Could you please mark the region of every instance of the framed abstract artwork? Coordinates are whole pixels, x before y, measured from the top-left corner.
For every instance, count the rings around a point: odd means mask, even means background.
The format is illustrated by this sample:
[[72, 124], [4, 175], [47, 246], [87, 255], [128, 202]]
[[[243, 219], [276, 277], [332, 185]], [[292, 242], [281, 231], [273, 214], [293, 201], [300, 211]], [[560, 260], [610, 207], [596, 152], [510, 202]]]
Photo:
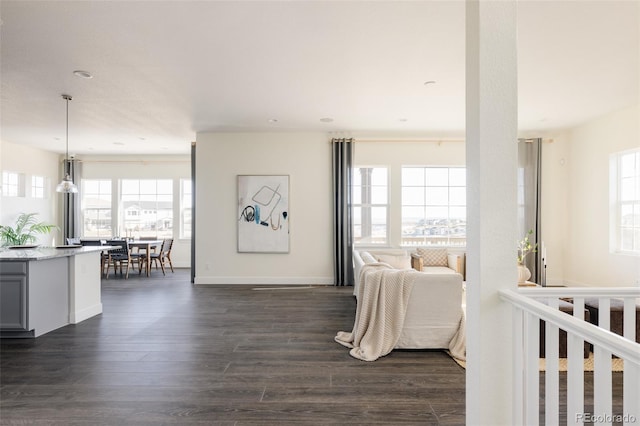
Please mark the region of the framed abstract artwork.
[[238, 195], [237, 216], [238, 244], [238, 253], [289, 253], [289, 175], [238, 175], [237, 180]]

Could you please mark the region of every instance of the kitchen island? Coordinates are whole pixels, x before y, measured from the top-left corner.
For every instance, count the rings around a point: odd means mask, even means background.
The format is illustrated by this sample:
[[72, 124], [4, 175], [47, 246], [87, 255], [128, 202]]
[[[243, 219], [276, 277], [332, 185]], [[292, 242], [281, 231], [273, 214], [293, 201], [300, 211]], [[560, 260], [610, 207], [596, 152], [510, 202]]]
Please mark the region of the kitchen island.
[[76, 324], [86, 319], [102, 313], [100, 257], [101, 252], [111, 247], [99, 246], [90, 246], [71, 248], [65, 246], [60, 248], [50, 247], [40, 247], [11, 249], [3, 248], [0, 252], [0, 337], [36, 337], [69, 324]]

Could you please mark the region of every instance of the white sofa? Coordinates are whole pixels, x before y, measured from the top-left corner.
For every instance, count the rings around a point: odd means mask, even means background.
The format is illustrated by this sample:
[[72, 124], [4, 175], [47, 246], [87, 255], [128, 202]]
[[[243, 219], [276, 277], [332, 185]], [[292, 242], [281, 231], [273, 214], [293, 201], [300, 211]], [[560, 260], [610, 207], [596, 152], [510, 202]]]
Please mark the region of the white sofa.
[[422, 258], [417, 255], [415, 249], [353, 249], [354, 278], [354, 289], [353, 294], [356, 295], [361, 270], [365, 262], [362, 257], [362, 253], [369, 253], [376, 261], [386, 263], [397, 269], [414, 269], [425, 273], [436, 274], [452, 274], [457, 273], [461, 274], [464, 281], [465, 263], [465, 255], [463, 251], [458, 251], [448, 250], [447, 255], [447, 266], [431, 266], [425, 265]]
[[[415, 275], [413, 287], [407, 307], [403, 328], [399, 339], [395, 347], [399, 349], [449, 349], [451, 341], [458, 331], [464, 314], [462, 306], [464, 302], [463, 287], [463, 276], [452, 269], [442, 267], [437, 269], [426, 268], [423, 272], [415, 271], [409, 272]], [[354, 259], [356, 286], [359, 285], [361, 270], [366, 263], [372, 263], [371, 259], [365, 252], [373, 256], [373, 262], [377, 261], [392, 260], [384, 256], [397, 256], [396, 262], [383, 262], [400, 269], [411, 269], [411, 255], [407, 250], [397, 249], [388, 250], [354, 250]]]

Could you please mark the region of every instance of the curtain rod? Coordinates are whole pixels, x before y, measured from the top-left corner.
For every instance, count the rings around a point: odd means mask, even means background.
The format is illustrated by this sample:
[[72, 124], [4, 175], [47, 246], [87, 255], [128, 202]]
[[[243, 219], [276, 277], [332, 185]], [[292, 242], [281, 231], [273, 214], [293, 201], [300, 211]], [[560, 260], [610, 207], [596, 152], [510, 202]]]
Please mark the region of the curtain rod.
[[400, 142], [423, 143], [432, 143], [453, 142], [465, 142], [465, 139], [373, 139], [353, 138], [357, 142]]
[[[402, 142], [425, 143], [436, 143], [449, 142], [464, 143], [467, 141], [464, 139], [373, 139], [351, 138], [356, 142], [382, 142], [391, 143]], [[535, 140], [540, 139], [546, 143], [553, 143], [555, 139], [549, 138], [520, 138], [517, 140], [522, 140], [526, 142], [532, 142]]]
[[155, 164], [161, 164], [190, 163], [190, 160], [186, 159], [186, 160], [130, 160], [89, 160], [75, 159], [73, 160], [85, 163], [133, 163], [150, 164], [148, 163]]
[[371, 139], [351, 137], [349, 138], [333, 138], [329, 140], [330, 144], [333, 139], [351, 139], [355, 142], [367, 143], [372, 142], [395, 143], [403, 142], [418, 143], [433, 143], [454, 142], [458, 143], [460, 142], [464, 143], [466, 141], [463, 139]]

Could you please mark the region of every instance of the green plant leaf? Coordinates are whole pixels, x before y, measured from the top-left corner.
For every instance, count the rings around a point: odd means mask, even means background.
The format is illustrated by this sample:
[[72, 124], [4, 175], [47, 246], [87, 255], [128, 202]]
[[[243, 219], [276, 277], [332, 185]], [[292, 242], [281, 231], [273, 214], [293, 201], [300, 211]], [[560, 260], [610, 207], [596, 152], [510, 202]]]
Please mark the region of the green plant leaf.
[[21, 213], [16, 220], [15, 227], [7, 226], [4, 225], [0, 226], [0, 238], [2, 241], [3, 245], [22, 245], [35, 242], [36, 238], [34, 234], [46, 234], [58, 228], [57, 226], [37, 221], [37, 213]]

